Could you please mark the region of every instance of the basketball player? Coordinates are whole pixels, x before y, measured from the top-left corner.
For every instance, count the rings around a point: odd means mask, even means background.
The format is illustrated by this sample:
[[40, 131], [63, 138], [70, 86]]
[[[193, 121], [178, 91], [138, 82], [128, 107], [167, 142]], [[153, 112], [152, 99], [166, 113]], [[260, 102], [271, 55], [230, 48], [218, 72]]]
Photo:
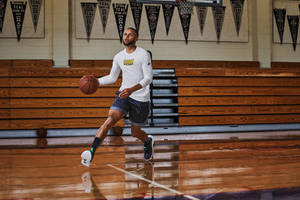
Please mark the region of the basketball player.
[[90, 150], [84, 151], [81, 155], [82, 160], [81, 163], [89, 168], [90, 163], [93, 159], [96, 150], [103, 141], [107, 135], [108, 130], [111, 128], [121, 119], [127, 114], [129, 114], [129, 119], [131, 122], [131, 135], [137, 138], [144, 143], [144, 156], [145, 160], [151, 160], [153, 155], [153, 147], [154, 141], [152, 136], [145, 133], [141, 128], [147, 121], [150, 105], [150, 84], [152, 81], [152, 65], [149, 53], [145, 50], [135, 45], [138, 39], [138, 33], [134, 28], [130, 27], [124, 31], [123, 38], [124, 49], [114, 56], [112, 68], [109, 75], [99, 78], [99, 86], [115, 83], [120, 73], [122, 70], [122, 84], [110, 109], [106, 120], [102, 126], [98, 130], [96, 136], [91, 146]]

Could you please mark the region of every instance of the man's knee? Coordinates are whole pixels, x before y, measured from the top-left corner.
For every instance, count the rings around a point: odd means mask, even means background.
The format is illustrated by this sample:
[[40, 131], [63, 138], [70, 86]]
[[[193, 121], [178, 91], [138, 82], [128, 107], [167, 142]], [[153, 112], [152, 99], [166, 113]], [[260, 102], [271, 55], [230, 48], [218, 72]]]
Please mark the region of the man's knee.
[[104, 124], [102, 126], [103, 128], [108, 129], [109, 129], [117, 122], [115, 118], [111, 115], [109, 115], [106, 120]]

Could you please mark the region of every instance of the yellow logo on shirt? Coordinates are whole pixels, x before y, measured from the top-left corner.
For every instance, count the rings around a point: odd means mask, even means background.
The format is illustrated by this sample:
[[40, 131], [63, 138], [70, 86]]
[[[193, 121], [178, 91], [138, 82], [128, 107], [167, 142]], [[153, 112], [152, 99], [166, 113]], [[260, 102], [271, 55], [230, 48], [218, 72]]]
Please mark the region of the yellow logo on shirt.
[[128, 66], [129, 65], [133, 65], [134, 63], [134, 59], [129, 59], [131, 60], [124, 60], [124, 65]]

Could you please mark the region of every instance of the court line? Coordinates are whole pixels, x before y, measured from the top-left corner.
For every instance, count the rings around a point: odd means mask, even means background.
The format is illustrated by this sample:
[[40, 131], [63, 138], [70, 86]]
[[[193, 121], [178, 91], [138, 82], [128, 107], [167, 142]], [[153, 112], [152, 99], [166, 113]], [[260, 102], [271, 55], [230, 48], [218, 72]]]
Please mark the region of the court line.
[[161, 188], [169, 191], [176, 194], [181, 195], [189, 199], [194, 200], [202, 200], [189, 195], [185, 195], [185, 194], [181, 192], [170, 188], [166, 186], [155, 182], [147, 179], [141, 176], [136, 174], [122, 169], [110, 164], [107, 164], [107, 166], [111, 167], [117, 170], [134, 177], [144, 181]]

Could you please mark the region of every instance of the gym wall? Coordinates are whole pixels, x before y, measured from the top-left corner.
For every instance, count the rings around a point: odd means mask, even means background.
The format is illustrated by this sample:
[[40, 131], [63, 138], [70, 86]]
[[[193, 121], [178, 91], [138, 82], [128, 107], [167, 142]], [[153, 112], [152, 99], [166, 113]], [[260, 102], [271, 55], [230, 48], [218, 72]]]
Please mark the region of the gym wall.
[[[141, 19], [141, 25], [140, 29], [141, 39], [138, 43], [139, 46], [152, 51], [154, 60], [221, 60], [244, 61], [259, 61], [262, 67], [270, 67], [270, 62], [300, 62], [300, 50], [298, 45], [295, 52], [289, 39], [290, 36], [288, 26], [285, 30], [286, 43], [281, 44], [276, 40], [278, 32], [274, 23], [273, 7], [286, 8], [287, 15], [293, 15], [299, 12], [297, 2], [293, 2], [295, 5], [286, 4], [279, 2], [284, 0], [245, 0], [240, 36], [238, 38], [234, 26], [231, 7], [229, 0], [224, 0], [226, 11], [221, 37], [219, 42], [217, 42], [212, 16], [212, 12], [209, 7], [207, 15], [207, 22], [203, 36], [197, 36], [197, 30], [200, 33], [195, 7], [191, 20], [191, 24], [188, 43], [185, 42], [179, 19], [177, 8], [175, 8], [173, 19], [173, 23], [170, 28], [170, 36], [166, 37], [164, 31], [162, 9], [160, 11], [160, 17], [156, 34], [156, 38], [153, 45], [150, 38], [145, 8]], [[86, 0], [63, 0], [43, 0], [41, 13], [38, 26], [43, 34], [38, 36], [26, 36], [25, 31], [21, 36], [20, 41], [18, 41], [16, 35], [8, 37], [4, 33], [4, 28], [8, 27], [7, 23], [13, 23], [12, 18], [12, 12], [10, 4], [11, 0], [7, 0], [6, 14], [3, 25], [3, 33], [0, 33], [0, 59], [53, 59], [56, 66], [66, 66], [69, 59], [86, 59], [90, 60], [97, 59], [104, 59], [109, 60], [123, 47], [119, 40], [112, 6], [110, 8], [110, 15], [108, 19], [106, 32], [110, 37], [96, 31], [101, 29], [99, 15], [99, 10], [96, 11], [95, 20], [91, 39], [88, 41], [85, 35], [81, 9], [77, 7], [82, 2], [87, 2]], [[24, 18], [24, 25], [30, 21], [29, 0], [22, 0], [27, 3], [27, 12]], [[127, 17], [126, 26], [133, 26], [132, 14], [129, 5]], [[112, 3], [125, 3], [129, 4], [129, 0], [112, 0]], [[95, 0], [89, 0], [88, 2], [98, 2]], [[43, 26], [42, 30], [39, 26]]]

